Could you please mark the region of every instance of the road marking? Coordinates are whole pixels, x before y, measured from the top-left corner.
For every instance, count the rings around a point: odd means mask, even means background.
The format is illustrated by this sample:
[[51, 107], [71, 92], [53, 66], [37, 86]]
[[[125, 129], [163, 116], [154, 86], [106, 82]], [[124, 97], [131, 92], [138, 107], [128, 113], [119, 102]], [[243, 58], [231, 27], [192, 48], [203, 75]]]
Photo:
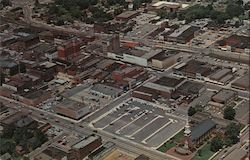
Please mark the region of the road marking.
[[121, 130], [125, 128], [130, 125], [130, 124], [134, 122], [146, 114], [144, 112], [143, 114], [137, 117], [133, 120], [121, 128], [115, 132], [115, 133], [119, 134]]
[[149, 125], [157, 119], [160, 118], [161, 118], [163, 117], [159, 115], [156, 117], [151, 121], [149, 122], [151, 123], [148, 123], [143, 127], [139, 129], [132, 134], [127, 136], [127, 137], [131, 137], [135, 135], [135, 134], [139, 132], [147, 126]]
[[146, 141], [152, 137], [158, 132], [162, 129], [171, 124], [172, 123], [174, 123], [174, 120], [169, 118], [169, 122], [164, 125], [158, 129], [153, 133], [147, 137], [143, 140], [141, 142], [145, 144], [147, 144], [147, 142]]

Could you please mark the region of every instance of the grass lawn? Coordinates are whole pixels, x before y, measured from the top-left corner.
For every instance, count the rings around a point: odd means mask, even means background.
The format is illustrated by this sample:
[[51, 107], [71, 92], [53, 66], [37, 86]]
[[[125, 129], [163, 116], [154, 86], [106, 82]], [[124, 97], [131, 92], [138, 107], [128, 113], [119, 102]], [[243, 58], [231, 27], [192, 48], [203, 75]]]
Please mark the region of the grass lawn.
[[184, 130], [182, 130], [176, 134], [173, 138], [170, 138], [173, 140], [169, 140], [169, 141], [165, 143], [157, 149], [157, 150], [165, 153], [166, 151], [175, 146], [176, 146], [176, 143], [179, 143], [184, 135]]
[[214, 152], [210, 150], [210, 144], [211, 146], [210, 142], [209, 145], [207, 142], [207, 144], [203, 146], [200, 150], [201, 150], [201, 156], [199, 156], [198, 151], [196, 154], [193, 158], [192, 160], [207, 160], [216, 152]]
[[160, 146], [157, 150], [159, 151], [162, 152], [166, 153], [165, 152], [176, 145], [176, 144], [169, 142], [164, 143], [161, 147]]

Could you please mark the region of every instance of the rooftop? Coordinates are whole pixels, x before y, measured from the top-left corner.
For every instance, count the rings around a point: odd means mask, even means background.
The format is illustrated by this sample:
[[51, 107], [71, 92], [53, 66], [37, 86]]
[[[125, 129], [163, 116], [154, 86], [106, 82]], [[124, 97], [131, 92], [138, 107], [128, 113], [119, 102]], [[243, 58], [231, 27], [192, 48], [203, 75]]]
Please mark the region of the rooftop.
[[217, 94], [212, 97], [214, 99], [218, 100], [225, 101], [229, 99], [235, 95], [237, 93], [234, 91], [226, 89], [221, 89], [223, 90], [220, 90]]
[[191, 134], [191, 140], [193, 141], [197, 140], [202, 136], [206, 134], [209, 130], [216, 126], [216, 124], [213, 120], [209, 119], [205, 120], [200, 123], [195, 127], [192, 129]]
[[155, 81], [154, 83], [165, 86], [170, 87], [175, 87], [180, 84], [180, 83], [184, 81], [184, 79], [182, 78], [166, 77], [161, 77], [161, 78]]
[[100, 137], [96, 135], [92, 135], [87, 137], [86, 137], [79, 142], [72, 146], [73, 148], [78, 149], [86, 147], [86, 146], [95, 141], [99, 139], [100, 139]]
[[168, 51], [163, 51], [159, 53], [152, 57], [152, 59], [161, 60], [161, 61], [166, 59], [167, 58], [168, 58], [178, 53], [178, 51], [172, 50], [166, 50]]
[[126, 19], [131, 17], [137, 14], [139, 12], [135, 11], [127, 11], [122, 13], [118, 15], [117, 14], [117, 18], [125, 18]]
[[100, 84], [96, 84], [90, 89], [92, 90], [100, 93], [104, 93], [103, 94], [112, 96], [120, 93], [124, 90], [117, 88], [103, 84], [98, 83]]
[[172, 33], [168, 36], [171, 37], [180, 37], [184, 38], [184, 39], [188, 37], [192, 34], [200, 29], [200, 27], [187, 25], [185, 25], [177, 29]]

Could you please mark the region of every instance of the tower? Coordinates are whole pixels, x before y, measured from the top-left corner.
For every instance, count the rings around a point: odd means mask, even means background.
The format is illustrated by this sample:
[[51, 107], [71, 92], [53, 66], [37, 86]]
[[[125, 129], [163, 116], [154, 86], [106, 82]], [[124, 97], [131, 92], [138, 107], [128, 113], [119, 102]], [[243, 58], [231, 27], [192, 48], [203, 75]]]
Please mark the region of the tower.
[[189, 124], [189, 120], [187, 120], [185, 127], [184, 134], [185, 138], [184, 147], [185, 149], [189, 149], [189, 142], [191, 134], [190, 125]]

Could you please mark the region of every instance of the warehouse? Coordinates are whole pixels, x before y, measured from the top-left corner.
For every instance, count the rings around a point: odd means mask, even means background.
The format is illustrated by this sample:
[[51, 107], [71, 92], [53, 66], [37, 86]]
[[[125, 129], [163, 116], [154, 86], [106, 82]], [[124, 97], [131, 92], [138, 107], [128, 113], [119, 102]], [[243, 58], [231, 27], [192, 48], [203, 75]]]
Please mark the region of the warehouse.
[[90, 110], [88, 106], [87, 106], [83, 103], [81, 103], [67, 99], [63, 100], [62, 102], [55, 106], [55, 110], [57, 114], [72, 118], [72, 119], [76, 119], [77, 120], [81, 118], [90, 112]]
[[212, 99], [213, 101], [218, 103], [223, 104], [225, 105], [230, 103], [237, 98], [238, 95], [237, 92], [231, 90], [223, 89], [221, 90], [216, 94], [212, 97]]
[[160, 69], [167, 68], [173, 65], [177, 62], [178, 58], [180, 58], [181, 55], [176, 51], [170, 50], [166, 50], [168, 51], [163, 51], [159, 53], [153, 57], [152, 58], [152, 67], [158, 68]]

